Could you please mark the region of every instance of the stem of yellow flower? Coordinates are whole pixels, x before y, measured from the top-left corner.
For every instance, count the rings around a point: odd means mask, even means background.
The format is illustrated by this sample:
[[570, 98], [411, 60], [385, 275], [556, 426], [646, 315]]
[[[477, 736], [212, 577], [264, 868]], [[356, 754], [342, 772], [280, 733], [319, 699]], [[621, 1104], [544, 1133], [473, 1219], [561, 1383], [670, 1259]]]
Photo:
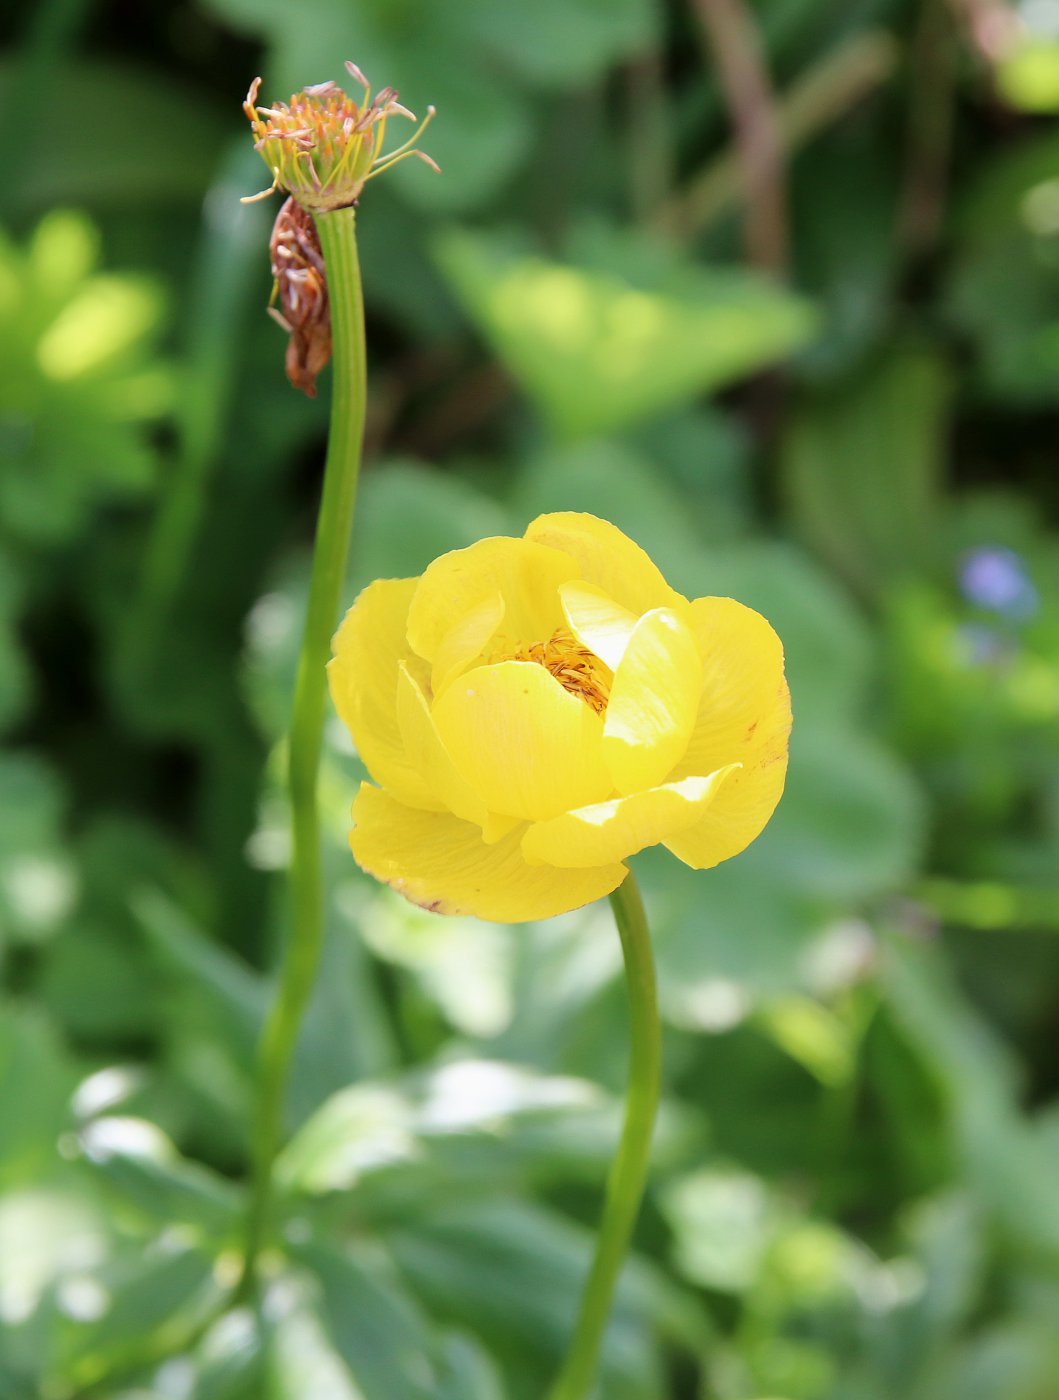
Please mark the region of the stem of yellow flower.
[[260, 1043], [253, 1149], [253, 1170], [240, 1295], [252, 1290], [259, 1256], [270, 1226], [272, 1169], [282, 1132], [284, 1097], [301, 1020], [316, 977], [324, 936], [324, 908], [317, 787], [325, 714], [326, 668], [345, 575], [358, 480], [366, 402], [366, 360], [363, 306], [353, 207], [315, 216], [327, 275], [333, 342], [333, 391], [329, 437], [307, 609], [296, 681], [289, 741], [288, 778], [292, 831], [289, 891], [292, 921], [277, 988]]
[[661, 1030], [658, 1016], [654, 962], [646, 916], [637, 883], [631, 873], [610, 897], [622, 946], [630, 1014], [630, 1063], [624, 1123], [619, 1147], [608, 1177], [605, 1203], [594, 1256], [571, 1343], [561, 1372], [547, 1400], [586, 1400], [591, 1391], [613, 1295], [642, 1200], [659, 1095], [661, 1060]]

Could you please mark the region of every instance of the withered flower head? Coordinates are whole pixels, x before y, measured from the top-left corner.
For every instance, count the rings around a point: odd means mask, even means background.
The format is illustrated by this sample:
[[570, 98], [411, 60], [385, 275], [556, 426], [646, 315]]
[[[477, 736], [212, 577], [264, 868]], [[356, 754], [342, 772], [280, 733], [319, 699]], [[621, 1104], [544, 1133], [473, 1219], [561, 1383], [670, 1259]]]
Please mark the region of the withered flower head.
[[270, 305], [269, 312], [290, 336], [286, 356], [286, 373], [291, 384], [309, 397], [316, 396], [315, 379], [331, 358], [332, 340], [328, 294], [321, 248], [312, 217], [292, 198], [288, 198], [279, 211], [270, 240], [271, 265], [274, 279], [273, 300], [278, 296], [281, 310]]
[[432, 106], [409, 140], [388, 153], [382, 152], [386, 123], [394, 115], [415, 121], [415, 116], [398, 102], [394, 88], [384, 88], [372, 99], [369, 83], [356, 65], [347, 61], [346, 70], [365, 91], [358, 104], [331, 80], [308, 87], [285, 102], [269, 107], [255, 105], [262, 79], [255, 77], [243, 106], [256, 138], [255, 146], [274, 176], [272, 187], [249, 199], [264, 198], [278, 188], [293, 197], [303, 209], [316, 213], [355, 205], [366, 181], [409, 156], [417, 156], [437, 171], [437, 164], [414, 145], [436, 112]]

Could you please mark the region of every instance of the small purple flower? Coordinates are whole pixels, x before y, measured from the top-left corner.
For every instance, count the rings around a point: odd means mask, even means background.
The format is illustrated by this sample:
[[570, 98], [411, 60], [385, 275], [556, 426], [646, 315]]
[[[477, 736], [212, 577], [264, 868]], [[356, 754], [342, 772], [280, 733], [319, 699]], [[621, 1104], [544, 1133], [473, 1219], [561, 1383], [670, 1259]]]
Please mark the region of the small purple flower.
[[975, 605], [1017, 621], [1026, 620], [1037, 612], [1039, 605], [1039, 593], [1029, 577], [1023, 559], [1014, 551], [1002, 546], [983, 546], [970, 551], [963, 558], [959, 575], [960, 586], [965, 598]]

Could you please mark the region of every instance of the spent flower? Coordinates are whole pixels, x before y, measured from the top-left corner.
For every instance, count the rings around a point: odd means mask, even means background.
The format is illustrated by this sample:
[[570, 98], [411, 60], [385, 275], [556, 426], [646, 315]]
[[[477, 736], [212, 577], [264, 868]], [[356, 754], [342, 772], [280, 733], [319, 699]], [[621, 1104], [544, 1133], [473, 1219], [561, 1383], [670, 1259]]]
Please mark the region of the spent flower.
[[764, 828], [784, 788], [791, 712], [780, 641], [764, 617], [728, 597], [685, 598], [670, 587], [647, 554], [610, 523], [587, 514], [559, 513], [536, 518], [521, 538], [495, 537], [439, 557], [419, 578], [376, 581], [361, 593], [337, 633], [329, 673], [333, 701], [376, 785], [363, 783], [353, 805], [352, 852], [362, 867], [416, 903], [440, 913], [467, 913], [506, 923], [548, 917], [609, 894], [627, 877], [626, 857], [659, 842], [693, 869], [711, 867], [743, 850]]
[[311, 213], [322, 213], [356, 204], [366, 182], [406, 158], [415, 156], [437, 170], [437, 164], [414, 144], [436, 113], [432, 106], [407, 142], [388, 152], [382, 152], [387, 122], [394, 115], [416, 122], [415, 115], [399, 103], [396, 90], [388, 86], [372, 97], [369, 83], [355, 63], [346, 62], [346, 70], [363, 89], [361, 102], [354, 101], [333, 80], [313, 85], [292, 96], [289, 103], [279, 102], [272, 106], [257, 106], [261, 77], [253, 80], [243, 107], [256, 138], [255, 145], [273, 175], [272, 186], [244, 202], [266, 197], [277, 189], [285, 192]]

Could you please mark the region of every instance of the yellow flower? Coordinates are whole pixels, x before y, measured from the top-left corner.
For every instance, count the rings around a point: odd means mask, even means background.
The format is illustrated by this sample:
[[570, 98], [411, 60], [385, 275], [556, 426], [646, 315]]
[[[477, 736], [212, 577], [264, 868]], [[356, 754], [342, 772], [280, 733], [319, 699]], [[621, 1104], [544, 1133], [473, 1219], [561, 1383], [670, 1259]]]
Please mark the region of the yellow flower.
[[791, 713], [780, 641], [764, 617], [727, 597], [689, 600], [671, 589], [648, 556], [614, 526], [589, 514], [562, 513], [539, 516], [521, 538], [493, 537], [436, 559], [418, 579], [378, 580], [362, 592], [336, 634], [329, 676], [335, 705], [377, 786], [362, 784], [353, 806], [352, 850], [360, 866], [424, 908], [504, 922], [539, 919], [578, 907], [614, 890], [626, 876], [625, 858], [659, 841], [692, 868], [708, 868], [742, 851], [762, 831], [782, 793]]
[[262, 79], [255, 77], [243, 106], [255, 136], [255, 146], [273, 175], [273, 184], [260, 194], [243, 199], [244, 203], [266, 197], [277, 189], [287, 192], [307, 211], [319, 213], [356, 204], [367, 181], [402, 160], [414, 156], [438, 170], [437, 164], [414, 144], [435, 114], [432, 106], [409, 140], [387, 154], [382, 151], [387, 120], [395, 115], [415, 121], [414, 115], [399, 103], [394, 88], [384, 88], [372, 99], [369, 83], [355, 63], [346, 62], [347, 73], [363, 88], [363, 97], [358, 104], [331, 80], [308, 87], [285, 103], [279, 102], [270, 107], [256, 105]]

